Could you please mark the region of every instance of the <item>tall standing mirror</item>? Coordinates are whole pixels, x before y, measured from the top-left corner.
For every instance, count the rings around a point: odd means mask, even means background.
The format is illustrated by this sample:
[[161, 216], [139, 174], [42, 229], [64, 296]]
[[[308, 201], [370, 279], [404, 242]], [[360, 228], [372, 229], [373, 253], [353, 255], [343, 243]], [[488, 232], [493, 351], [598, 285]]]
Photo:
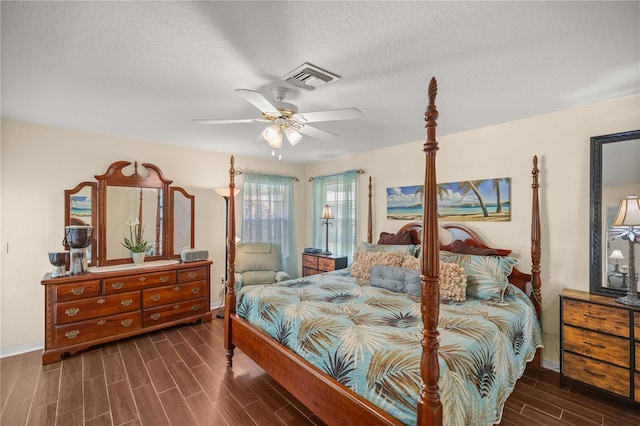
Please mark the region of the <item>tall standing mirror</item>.
[[[613, 223], [621, 200], [632, 194], [640, 196], [640, 130], [627, 132], [591, 137], [591, 190], [590, 289], [592, 293], [604, 295], [619, 296], [627, 292], [629, 280], [628, 274], [630, 245], [628, 240], [616, 238], [616, 233], [611, 232], [614, 227]], [[636, 277], [640, 267], [640, 247], [637, 243], [634, 247]]]

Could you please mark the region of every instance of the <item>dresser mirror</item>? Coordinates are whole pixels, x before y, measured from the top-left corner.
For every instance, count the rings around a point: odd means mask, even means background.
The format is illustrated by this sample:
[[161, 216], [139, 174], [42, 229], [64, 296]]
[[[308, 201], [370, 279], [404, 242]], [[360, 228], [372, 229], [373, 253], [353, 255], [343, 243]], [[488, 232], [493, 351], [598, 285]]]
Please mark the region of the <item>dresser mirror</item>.
[[65, 191], [65, 225], [94, 225], [93, 241], [87, 253], [89, 266], [102, 266], [127, 263], [132, 262], [129, 250], [121, 244], [125, 237], [130, 239], [131, 232], [139, 223], [143, 230], [142, 238], [148, 242], [145, 259], [149, 261], [180, 257], [181, 249], [194, 247], [194, 197], [181, 188], [170, 186], [172, 181], [164, 177], [162, 171], [154, 164], [120, 161], [110, 165], [104, 174], [95, 176], [97, 182], [83, 182], [71, 190]]
[[[591, 188], [590, 289], [591, 293], [614, 296], [622, 295], [627, 292], [628, 279], [629, 241], [617, 238], [611, 232], [620, 201], [631, 194], [640, 195], [640, 130], [627, 132], [591, 137]], [[634, 244], [636, 277], [640, 267], [640, 244]]]

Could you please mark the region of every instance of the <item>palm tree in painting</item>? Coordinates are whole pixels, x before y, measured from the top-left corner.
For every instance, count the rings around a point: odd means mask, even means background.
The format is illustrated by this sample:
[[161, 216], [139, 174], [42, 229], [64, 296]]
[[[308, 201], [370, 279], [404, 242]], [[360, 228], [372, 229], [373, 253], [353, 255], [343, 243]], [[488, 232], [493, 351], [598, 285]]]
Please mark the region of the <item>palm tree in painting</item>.
[[501, 199], [501, 196], [500, 183], [506, 179], [503, 178], [500, 178], [496, 179], [492, 179], [492, 188], [496, 193], [496, 213], [502, 213], [503, 211]]
[[477, 197], [483, 212], [483, 217], [489, 217], [489, 214], [485, 204], [484, 200], [481, 195], [477, 188], [484, 181], [480, 180], [470, 181], [460, 182], [459, 187], [461, 194], [461, 201], [467, 193], [473, 192]]
[[[442, 203], [445, 197], [449, 195], [449, 190], [446, 185], [441, 184], [437, 184], [436, 187], [437, 195], [439, 199]], [[422, 202], [424, 198], [424, 187], [422, 184], [416, 191], [415, 195], [417, 199], [418, 197]], [[440, 217], [441, 216], [439, 210], [438, 213], [438, 217]]]

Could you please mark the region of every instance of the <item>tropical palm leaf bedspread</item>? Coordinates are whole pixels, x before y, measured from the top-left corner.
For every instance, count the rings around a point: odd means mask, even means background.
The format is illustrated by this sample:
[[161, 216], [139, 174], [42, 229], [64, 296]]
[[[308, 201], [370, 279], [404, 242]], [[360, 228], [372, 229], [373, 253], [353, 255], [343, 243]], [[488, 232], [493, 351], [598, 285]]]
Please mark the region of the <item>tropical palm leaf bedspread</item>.
[[[347, 269], [269, 285], [243, 287], [238, 294], [237, 314], [310, 362], [315, 366], [406, 424], [415, 424], [420, 380], [421, 338], [422, 327], [419, 298], [371, 286], [368, 281], [353, 278]], [[440, 375], [439, 384], [443, 410], [443, 423], [449, 425], [491, 425], [500, 421], [504, 403], [541, 343], [541, 331], [534, 309], [524, 293], [511, 285], [503, 304], [471, 299], [459, 304], [441, 304], [439, 321], [440, 343], [439, 355]]]

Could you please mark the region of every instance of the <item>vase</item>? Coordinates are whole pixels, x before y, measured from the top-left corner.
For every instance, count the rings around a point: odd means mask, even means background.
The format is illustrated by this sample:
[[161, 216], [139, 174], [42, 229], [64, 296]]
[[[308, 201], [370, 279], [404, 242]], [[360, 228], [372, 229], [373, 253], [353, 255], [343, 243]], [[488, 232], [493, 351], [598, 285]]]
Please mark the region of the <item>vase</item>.
[[144, 252], [140, 253], [133, 253], [132, 251], [131, 255], [134, 264], [139, 264], [143, 263], [145, 258], [145, 254]]

